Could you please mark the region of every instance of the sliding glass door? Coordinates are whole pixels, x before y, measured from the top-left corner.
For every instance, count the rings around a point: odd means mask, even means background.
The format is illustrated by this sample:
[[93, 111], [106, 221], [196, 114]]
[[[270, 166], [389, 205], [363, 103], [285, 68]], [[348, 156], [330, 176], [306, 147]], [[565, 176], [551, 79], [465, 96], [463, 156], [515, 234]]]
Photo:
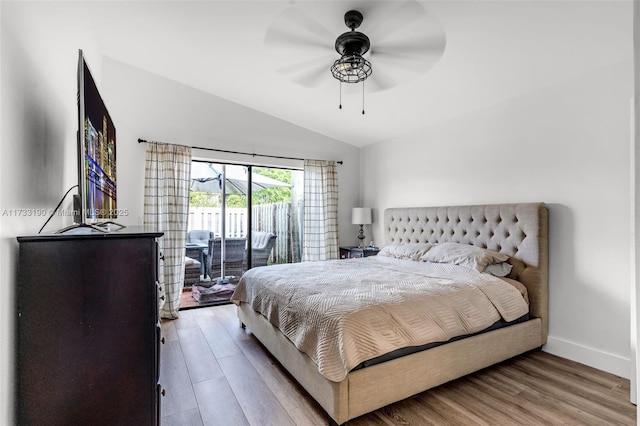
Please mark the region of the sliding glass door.
[[192, 181], [190, 197], [189, 230], [209, 231], [215, 240], [211, 245], [213, 259], [207, 259], [206, 277], [215, 280], [237, 281], [244, 271], [252, 267], [283, 263], [299, 262], [301, 258], [301, 217], [303, 172], [299, 170], [194, 161], [192, 165]]

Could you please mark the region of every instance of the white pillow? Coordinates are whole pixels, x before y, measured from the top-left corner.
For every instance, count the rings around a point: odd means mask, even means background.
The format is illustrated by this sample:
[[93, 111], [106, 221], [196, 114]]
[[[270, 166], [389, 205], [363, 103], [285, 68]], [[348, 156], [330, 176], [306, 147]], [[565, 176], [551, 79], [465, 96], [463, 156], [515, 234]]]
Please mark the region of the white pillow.
[[400, 259], [419, 260], [433, 245], [429, 243], [395, 243], [383, 247], [378, 254], [378, 256], [385, 256]]
[[421, 261], [427, 261], [441, 263], [451, 263], [473, 269], [482, 273], [487, 265], [508, 261], [509, 256], [505, 254], [499, 253], [468, 244], [452, 243], [441, 243], [435, 245], [420, 258]]

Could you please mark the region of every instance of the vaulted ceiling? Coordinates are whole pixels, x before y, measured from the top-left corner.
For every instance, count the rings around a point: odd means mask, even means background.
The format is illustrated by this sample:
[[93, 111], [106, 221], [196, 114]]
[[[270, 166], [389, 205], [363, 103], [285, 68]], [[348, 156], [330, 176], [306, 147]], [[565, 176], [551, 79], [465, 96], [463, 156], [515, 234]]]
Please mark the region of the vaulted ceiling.
[[[622, 60], [621, 43], [631, 46], [630, 2], [531, 1], [236, 1], [88, 2], [87, 7], [102, 53], [115, 59], [356, 146], [362, 146], [390, 139], [438, 122], [541, 89]], [[363, 100], [362, 84], [342, 84], [342, 109], [338, 109], [341, 86], [330, 74], [330, 66], [339, 56], [334, 49], [335, 38], [346, 30], [343, 13], [351, 9], [362, 11], [365, 20], [358, 30], [371, 37], [372, 52], [365, 55], [373, 64], [373, 74], [364, 84], [364, 106], [367, 114], [361, 114]]]

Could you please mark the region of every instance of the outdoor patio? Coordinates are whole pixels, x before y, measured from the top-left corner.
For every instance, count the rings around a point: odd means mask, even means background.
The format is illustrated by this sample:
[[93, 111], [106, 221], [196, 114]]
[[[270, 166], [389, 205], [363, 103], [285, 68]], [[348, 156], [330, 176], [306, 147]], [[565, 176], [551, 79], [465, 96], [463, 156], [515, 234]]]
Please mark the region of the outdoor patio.
[[[290, 200], [301, 200], [302, 172], [289, 170], [285, 171], [258, 167], [254, 169], [248, 166], [193, 161], [191, 167], [190, 203], [185, 254], [188, 262], [185, 266], [185, 278], [181, 309], [228, 302], [235, 284], [249, 267], [264, 266], [273, 264], [299, 262], [301, 258], [301, 201]], [[226, 260], [221, 263], [222, 251]], [[250, 235], [252, 244], [246, 243]], [[251, 260], [247, 257], [251, 247]], [[217, 284], [221, 278], [225, 284]]]

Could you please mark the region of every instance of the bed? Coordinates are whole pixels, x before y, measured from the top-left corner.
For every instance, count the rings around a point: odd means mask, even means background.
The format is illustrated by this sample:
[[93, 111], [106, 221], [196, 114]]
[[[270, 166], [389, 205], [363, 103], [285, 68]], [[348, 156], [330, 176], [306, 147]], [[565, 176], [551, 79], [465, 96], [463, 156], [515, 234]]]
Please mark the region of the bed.
[[[252, 269], [243, 276], [232, 299], [237, 305], [238, 318], [325, 410], [333, 423], [340, 424], [389, 404], [528, 351], [542, 347], [547, 338], [548, 310], [548, 229], [547, 210], [543, 203], [485, 205], [387, 209], [384, 213], [385, 245], [379, 256], [353, 260], [335, 260], [318, 263], [279, 265]], [[444, 315], [455, 319], [435, 319], [433, 323], [442, 325], [435, 333], [428, 333], [425, 326], [403, 329], [397, 324], [415, 323], [419, 294], [405, 292], [423, 289], [422, 279], [435, 282], [451, 297], [466, 301], [461, 313]], [[379, 290], [356, 296], [357, 302], [368, 306], [357, 325], [356, 338], [336, 334], [355, 327], [346, 320], [334, 320], [333, 312], [344, 308], [340, 302], [364, 283]], [[367, 323], [374, 329], [383, 329], [380, 318], [401, 318], [379, 340], [368, 337]], [[450, 322], [455, 335], [446, 341], [436, 337], [434, 343], [417, 345], [423, 334], [439, 334]], [[501, 327], [484, 327], [496, 318], [494, 312], [486, 319], [474, 316], [486, 306], [493, 305], [499, 312]], [[323, 325], [322, 331], [311, 333], [312, 337], [298, 333], [295, 324], [313, 321]], [[462, 252], [484, 251], [491, 258], [469, 266], [469, 257], [457, 255]], [[509, 267], [506, 276], [498, 277], [487, 273], [486, 263]], [[390, 309], [401, 309], [390, 314], [378, 314], [381, 294], [388, 294]], [[304, 304], [300, 313], [292, 309], [304, 300], [323, 307], [311, 314]], [[450, 277], [464, 274], [464, 282], [452, 290]], [[397, 340], [407, 347], [392, 351], [387, 343]], [[292, 289], [289, 277], [296, 277], [299, 289]], [[478, 299], [480, 293], [494, 298], [488, 302]], [[440, 299], [436, 306], [449, 305], [449, 299]], [[512, 293], [526, 301], [524, 316], [521, 303]], [[353, 346], [355, 355], [340, 351]], [[342, 293], [334, 295], [330, 293], [336, 286]], [[335, 336], [326, 341], [318, 334]], [[391, 284], [388, 277], [395, 277], [397, 282]], [[300, 291], [304, 298], [291, 291]], [[266, 282], [270, 275], [274, 282]], [[410, 258], [399, 256], [408, 253]]]

